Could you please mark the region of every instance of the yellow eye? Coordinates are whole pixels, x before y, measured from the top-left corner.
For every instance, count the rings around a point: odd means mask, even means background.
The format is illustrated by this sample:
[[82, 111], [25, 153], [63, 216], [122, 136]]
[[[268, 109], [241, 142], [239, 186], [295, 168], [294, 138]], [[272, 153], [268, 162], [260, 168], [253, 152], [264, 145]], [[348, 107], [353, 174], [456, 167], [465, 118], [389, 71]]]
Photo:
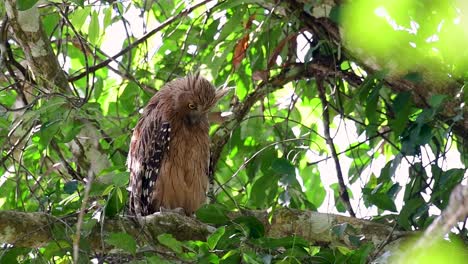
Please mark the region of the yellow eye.
[[194, 104], [190, 103], [189, 102], [188, 107], [189, 109], [194, 110], [196, 107]]

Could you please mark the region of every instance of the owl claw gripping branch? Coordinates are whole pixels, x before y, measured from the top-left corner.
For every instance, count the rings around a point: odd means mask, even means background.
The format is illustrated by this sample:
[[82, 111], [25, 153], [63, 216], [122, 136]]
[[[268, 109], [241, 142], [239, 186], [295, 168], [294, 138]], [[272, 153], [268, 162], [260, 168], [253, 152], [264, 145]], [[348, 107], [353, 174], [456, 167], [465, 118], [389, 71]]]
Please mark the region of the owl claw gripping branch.
[[210, 168], [209, 164], [210, 158], [208, 113], [230, 89], [216, 89], [211, 83], [197, 74], [174, 80], [166, 84], [151, 98], [134, 130], [131, 140], [127, 164], [130, 171], [130, 212], [142, 216], [158, 212], [162, 208], [169, 209], [182, 208], [187, 215], [192, 215], [205, 201], [209, 180]]

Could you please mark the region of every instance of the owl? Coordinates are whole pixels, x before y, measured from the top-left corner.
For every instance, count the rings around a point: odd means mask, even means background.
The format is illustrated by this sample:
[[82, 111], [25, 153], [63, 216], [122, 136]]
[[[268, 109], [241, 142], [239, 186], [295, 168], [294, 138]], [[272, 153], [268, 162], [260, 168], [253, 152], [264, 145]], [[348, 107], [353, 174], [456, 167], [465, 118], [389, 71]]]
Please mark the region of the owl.
[[186, 77], [173, 80], [162, 87], [150, 100], [144, 110], [142, 115], [134, 129], [130, 144], [127, 165], [130, 172], [129, 191], [129, 206], [132, 213], [142, 216], [157, 212], [164, 208], [169, 210], [182, 208], [186, 215], [192, 215], [206, 200], [209, 178], [212, 171], [210, 164], [210, 145], [208, 113], [230, 89], [217, 89], [208, 81], [197, 73]]

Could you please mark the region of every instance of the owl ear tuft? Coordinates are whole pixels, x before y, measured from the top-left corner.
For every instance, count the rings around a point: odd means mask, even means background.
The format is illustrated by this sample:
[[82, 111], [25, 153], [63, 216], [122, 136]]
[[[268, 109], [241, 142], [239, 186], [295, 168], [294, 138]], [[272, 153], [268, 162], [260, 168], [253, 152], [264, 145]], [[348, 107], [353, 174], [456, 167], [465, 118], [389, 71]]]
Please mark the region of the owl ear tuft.
[[215, 102], [217, 102], [226, 95], [229, 91], [234, 90], [235, 87], [226, 87], [222, 88], [216, 90], [215, 98]]

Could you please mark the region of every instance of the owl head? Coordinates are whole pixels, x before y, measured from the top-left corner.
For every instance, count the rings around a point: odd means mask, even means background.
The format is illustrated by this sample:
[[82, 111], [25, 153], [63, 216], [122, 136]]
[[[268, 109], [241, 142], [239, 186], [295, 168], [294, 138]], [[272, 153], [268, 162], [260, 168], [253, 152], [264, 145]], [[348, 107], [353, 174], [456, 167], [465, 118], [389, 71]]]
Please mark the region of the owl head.
[[215, 106], [217, 102], [231, 90], [231, 88], [216, 89], [214, 85], [204, 78], [198, 73], [188, 75], [188, 76], [174, 80], [167, 84], [162, 90], [169, 90], [172, 95], [173, 111], [185, 121], [189, 125], [194, 125], [206, 120], [208, 112]]

